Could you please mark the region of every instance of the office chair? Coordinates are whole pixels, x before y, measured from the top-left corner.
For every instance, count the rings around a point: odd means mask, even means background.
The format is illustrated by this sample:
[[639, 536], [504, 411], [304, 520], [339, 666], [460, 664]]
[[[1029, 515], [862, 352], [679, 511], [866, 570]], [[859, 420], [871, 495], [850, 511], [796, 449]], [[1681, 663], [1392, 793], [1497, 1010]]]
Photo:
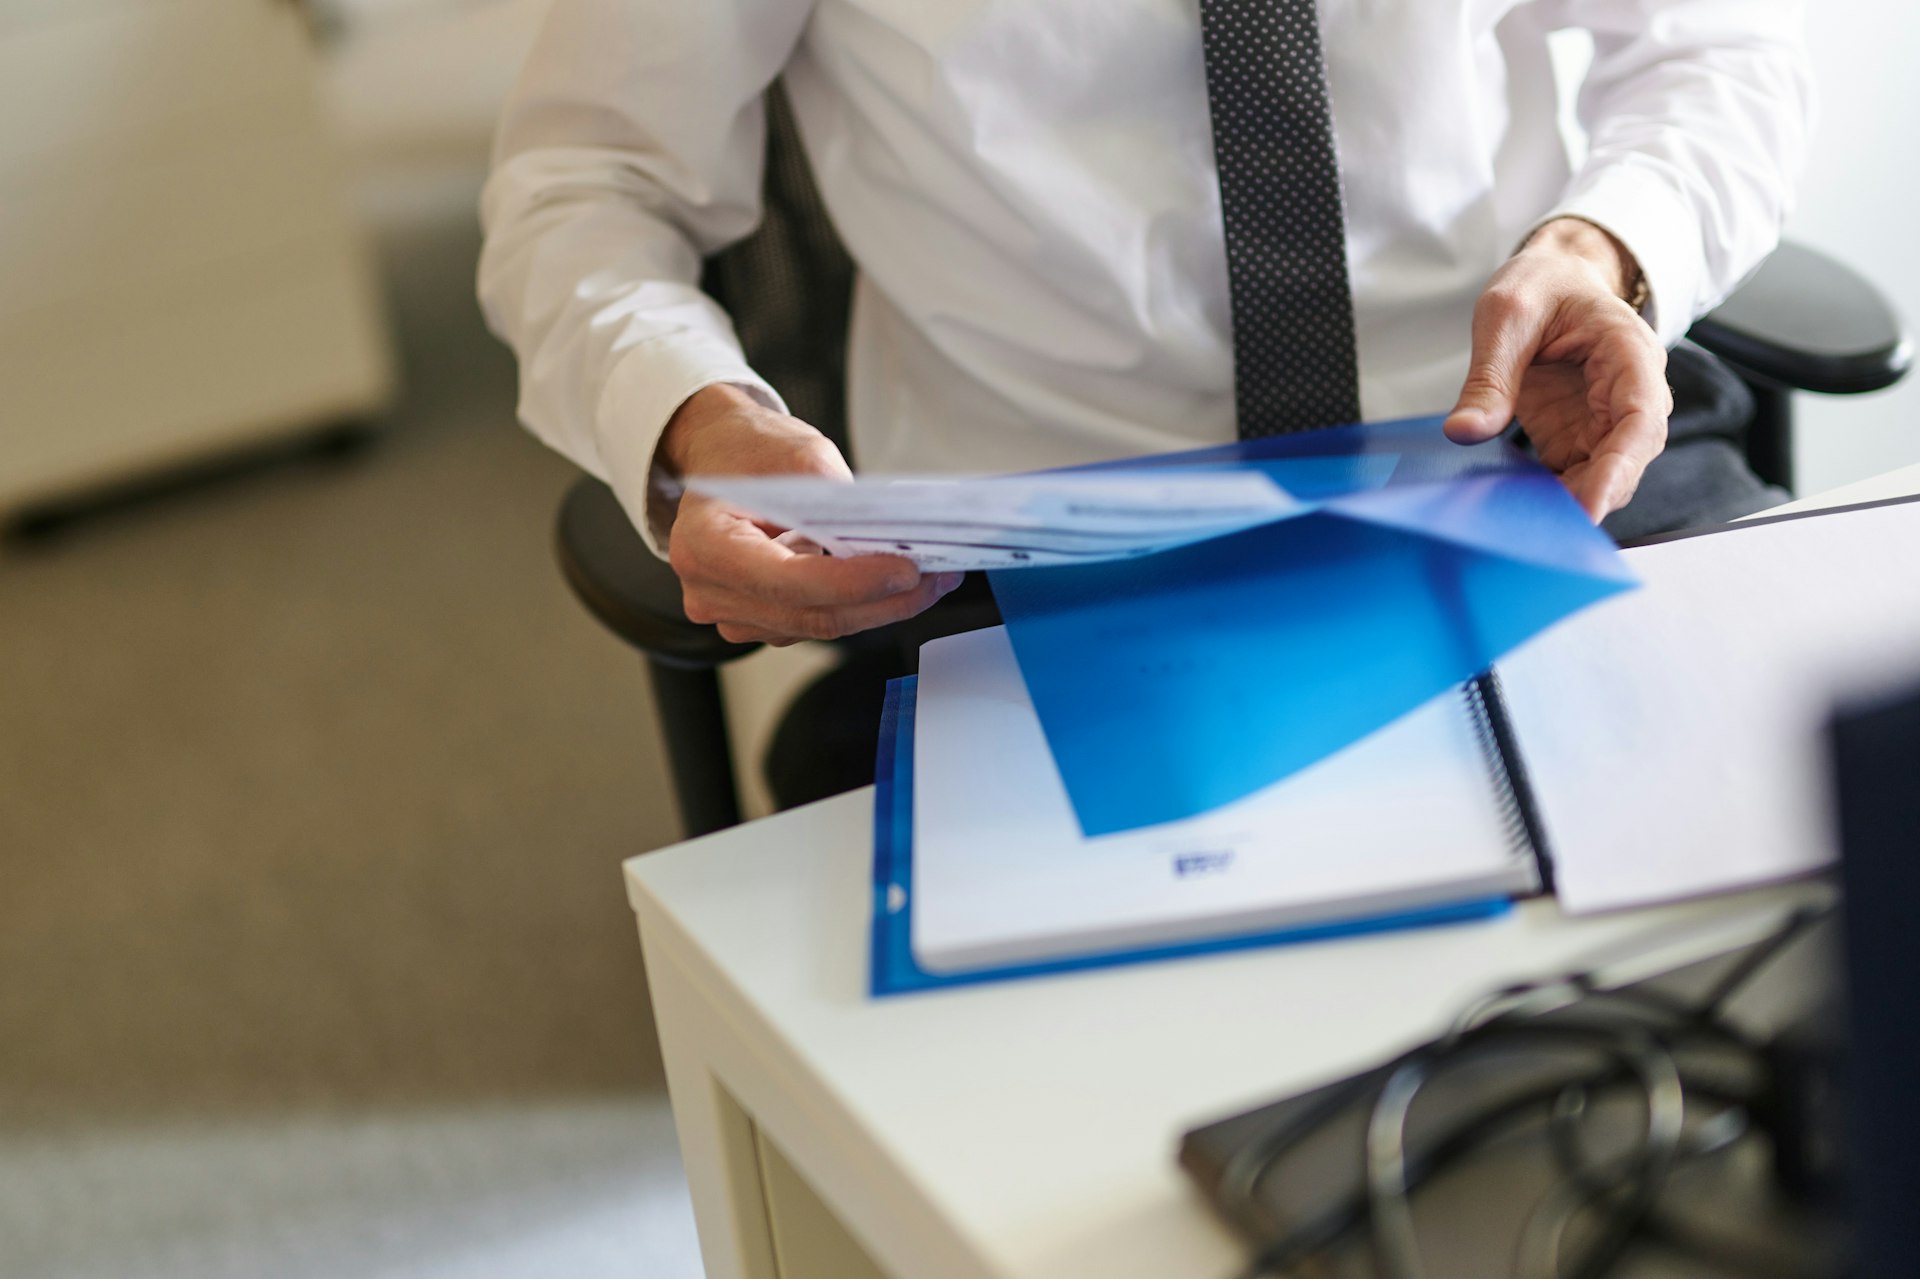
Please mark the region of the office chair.
[[[739, 800], [717, 670], [759, 646], [725, 642], [713, 627], [686, 620], [677, 576], [647, 549], [607, 485], [584, 477], [566, 494], [558, 517], [558, 555], [565, 577], [590, 612], [646, 658], [684, 828], [690, 838], [738, 823]], [[1890, 386], [1908, 370], [1912, 350], [1899, 318], [1881, 292], [1851, 270], [1805, 247], [1784, 244], [1736, 294], [1693, 327], [1688, 338], [1732, 367], [1753, 393], [1757, 409], [1748, 444], [1749, 462], [1764, 481], [1792, 490], [1792, 393], [1797, 390], [1829, 394], [1856, 394]], [[731, 312], [750, 363], [786, 397], [793, 411], [845, 448], [844, 373], [853, 267], [819, 200], [783, 93], [769, 93], [764, 222], [752, 236], [708, 260], [702, 285]]]

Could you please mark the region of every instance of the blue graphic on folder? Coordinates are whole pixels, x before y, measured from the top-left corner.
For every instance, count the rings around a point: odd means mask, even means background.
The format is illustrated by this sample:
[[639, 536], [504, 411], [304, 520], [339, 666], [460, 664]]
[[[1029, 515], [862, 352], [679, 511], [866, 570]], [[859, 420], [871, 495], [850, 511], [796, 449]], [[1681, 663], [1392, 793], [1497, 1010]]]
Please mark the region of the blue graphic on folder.
[[1102, 465], [1088, 469], [1256, 468], [1308, 506], [1302, 513], [1259, 528], [1133, 560], [993, 573], [990, 578], [1028, 689], [1083, 831], [1091, 836], [1186, 818], [1250, 794], [1352, 743], [1481, 671], [1541, 629], [1635, 582], [1611, 540], [1594, 526], [1555, 476], [1508, 442], [1461, 447], [1443, 437], [1439, 417], [1337, 429]]

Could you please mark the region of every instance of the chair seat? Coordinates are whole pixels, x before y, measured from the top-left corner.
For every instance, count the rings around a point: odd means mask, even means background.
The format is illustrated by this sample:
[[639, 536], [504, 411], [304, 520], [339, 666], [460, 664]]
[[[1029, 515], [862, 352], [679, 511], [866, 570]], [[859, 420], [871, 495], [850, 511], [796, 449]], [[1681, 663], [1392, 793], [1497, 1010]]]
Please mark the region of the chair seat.
[[566, 580], [591, 613], [618, 636], [654, 660], [685, 668], [710, 669], [757, 650], [758, 644], [734, 644], [721, 638], [714, 626], [692, 622], [685, 617], [680, 582], [670, 567], [648, 549], [609, 485], [588, 476], [575, 482], [562, 503], [557, 526], [557, 551]]

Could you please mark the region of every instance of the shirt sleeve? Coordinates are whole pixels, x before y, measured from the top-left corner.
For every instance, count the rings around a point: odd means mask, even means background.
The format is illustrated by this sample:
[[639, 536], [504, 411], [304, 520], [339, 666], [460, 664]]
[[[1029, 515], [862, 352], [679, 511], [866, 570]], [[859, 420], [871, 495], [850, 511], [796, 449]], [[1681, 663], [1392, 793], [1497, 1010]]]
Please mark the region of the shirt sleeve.
[[1593, 35], [1596, 55], [1578, 97], [1578, 115], [1589, 137], [1590, 153], [1549, 218], [1572, 214], [1608, 229], [1635, 255], [1651, 290], [1647, 320], [1669, 346], [1683, 336], [1694, 320], [1724, 299], [1776, 247], [1804, 161], [1813, 112], [1812, 84], [1802, 37], [1802, 0], [1551, 0], [1553, 25], [1585, 28]]
[[663, 542], [646, 514], [653, 455], [662, 429], [678, 405], [701, 387], [730, 381], [783, 411], [778, 395], [748, 366], [727, 316], [698, 286], [702, 258], [747, 235], [758, 224], [765, 129], [762, 95], [787, 60], [809, 13], [812, 0], [555, 0], [501, 118], [481, 207], [484, 238], [477, 289], [490, 328], [515, 350], [520, 368], [519, 416], [534, 434], [613, 487], [656, 554]]

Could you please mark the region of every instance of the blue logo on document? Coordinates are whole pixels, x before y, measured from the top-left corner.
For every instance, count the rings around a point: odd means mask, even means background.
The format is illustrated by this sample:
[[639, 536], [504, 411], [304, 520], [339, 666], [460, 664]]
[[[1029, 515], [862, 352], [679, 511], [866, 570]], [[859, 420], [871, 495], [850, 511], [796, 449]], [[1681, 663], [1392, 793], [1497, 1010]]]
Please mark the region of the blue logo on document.
[[1204, 850], [1174, 855], [1173, 866], [1176, 877], [1186, 878], [1223, 872], [1229, 867], [1233, 859], [1232, 850]]

